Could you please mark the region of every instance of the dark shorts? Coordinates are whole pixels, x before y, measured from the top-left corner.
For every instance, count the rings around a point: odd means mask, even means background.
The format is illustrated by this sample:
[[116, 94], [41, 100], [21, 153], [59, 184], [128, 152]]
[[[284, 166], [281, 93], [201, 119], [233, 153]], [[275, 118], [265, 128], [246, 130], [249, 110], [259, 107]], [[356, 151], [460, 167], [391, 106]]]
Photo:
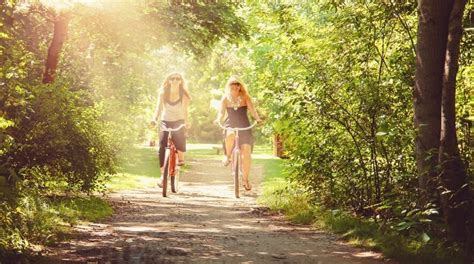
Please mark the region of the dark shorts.
[[[183, 128], [178, 131], [174, 132], [172, 132], [172, 139], [177, 149], [178, 150], [182, 152], [186, 152], [186, 145], [185, 128]], [[168, 142], [168, 136], [169, 132], [160, 130], [160, 143], [159, 154], [160, 166], [164, 166], [164, 158], [165, 152]], [[184, 120], [172, 121], [163, 121], [162, 119], [160, 126], [160, 127], [175, 128], [179, 127], [182, 124], [184, 124]]]

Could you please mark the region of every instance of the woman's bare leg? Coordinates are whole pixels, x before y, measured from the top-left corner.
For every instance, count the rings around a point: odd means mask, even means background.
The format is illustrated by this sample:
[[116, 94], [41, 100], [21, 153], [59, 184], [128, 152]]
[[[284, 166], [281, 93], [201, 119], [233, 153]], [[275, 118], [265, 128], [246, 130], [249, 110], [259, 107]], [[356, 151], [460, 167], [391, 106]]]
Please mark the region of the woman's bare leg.
[[178, 159], [179, 161], [183, 161], [184, 163], [184, 152], [178, 151]]
[[244, 184], [249, 190], [251, 187], [251, 186], [249, 182], [249, 177], [251, 161], [251, 145], [247, 144], [243, 144], [242, 143], [241, 148], [242, 165], [243, 175]]
[[232, 154], [232, 148], [234, 143], [235, 135], [234, 133], [228, 133], [225, 139], [225, 146], [226, 150], [225, 152], [227, 156], [227, 157], [229, 160]]

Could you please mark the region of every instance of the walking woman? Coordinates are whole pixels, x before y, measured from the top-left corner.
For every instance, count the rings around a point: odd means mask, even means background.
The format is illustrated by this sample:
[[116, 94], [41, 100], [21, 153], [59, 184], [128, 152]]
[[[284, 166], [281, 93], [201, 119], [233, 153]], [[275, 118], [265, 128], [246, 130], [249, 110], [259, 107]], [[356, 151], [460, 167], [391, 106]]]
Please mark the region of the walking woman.
[[[227, 82], [225, 89], [225, 93], [220, 103], [220, 109], [216, 121], [217, 122], [222, 122], [225, 117], [224, 127], [247, 127], [251, 125], [247, 114], [249, 110], [250, 113], [257, 122], [262, 122], [253, 104], [244, 84], [235, 77], [230, 77]], [[254, 139], [251, 130], [239, 131], [239, 142], [241, 150], [242, 159], [243, 185], [246, 190], [251, 190], [251, 186], [249, 182], [249, 176], [251, 161], [251, 154], [254, 142]], [[229, 131], [225, 131], [225, 155], [223, 163], [226, 167], [231, 163], [231, 157], [235, 135], [234, 132]]]
[[[160, 89], [156, 106], [156, 108], [152, 122], [155, 124], [160, 120], [160, 127], [172, 128], [176, 128], [183, 124], [186, 124], [186, 128], [189, 128], [188, 117], [188, 108], [190, 100], [190, 95], [185, 85], [185, 81], [180, 73], [172, 73], [166, 77]], [[172, 133], [172, 137], [178, 152], [178, 165], [182, 166], [185, 162], [184, 156], [184, 152], [186, 152], [186, 141], [184, 128], [180, 130]], [[168, 132], [160, 131], [159, 158], [161, 172], [163, 175], [164, 160], [165, 152], [168, 141]], [[159, 184], [161, 184], [161, 179]]]

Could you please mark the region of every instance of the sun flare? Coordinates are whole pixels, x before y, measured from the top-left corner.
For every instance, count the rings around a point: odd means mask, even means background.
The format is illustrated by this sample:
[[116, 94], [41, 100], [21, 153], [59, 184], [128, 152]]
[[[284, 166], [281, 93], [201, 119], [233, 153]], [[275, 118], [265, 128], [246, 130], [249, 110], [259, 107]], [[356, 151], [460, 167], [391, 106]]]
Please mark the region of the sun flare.
[[100, 6], [102, 1], [98, 0], [41, 0], [40, 2], [44, 5], [55, 9], [59, 11], [64, 10], [71, 9], [74, 5], [79, 4], [89, 6], [93, 6], [97, 7]]

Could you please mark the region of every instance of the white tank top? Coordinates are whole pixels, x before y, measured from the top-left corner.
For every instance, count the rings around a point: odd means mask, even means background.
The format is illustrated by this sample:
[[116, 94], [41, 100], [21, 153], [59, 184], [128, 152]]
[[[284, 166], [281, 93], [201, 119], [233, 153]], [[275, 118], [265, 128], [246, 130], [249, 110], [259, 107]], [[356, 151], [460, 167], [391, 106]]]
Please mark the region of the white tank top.
[[175, 102], [168, 102], [164, 99], [164, 108], [162, 112], [161, 119], [161, 120], [168, 121], [173, 121], [184, 120], [185, 116], [184, 117], [183, 98], [183, 94], [181, 94], [179, 99]]

